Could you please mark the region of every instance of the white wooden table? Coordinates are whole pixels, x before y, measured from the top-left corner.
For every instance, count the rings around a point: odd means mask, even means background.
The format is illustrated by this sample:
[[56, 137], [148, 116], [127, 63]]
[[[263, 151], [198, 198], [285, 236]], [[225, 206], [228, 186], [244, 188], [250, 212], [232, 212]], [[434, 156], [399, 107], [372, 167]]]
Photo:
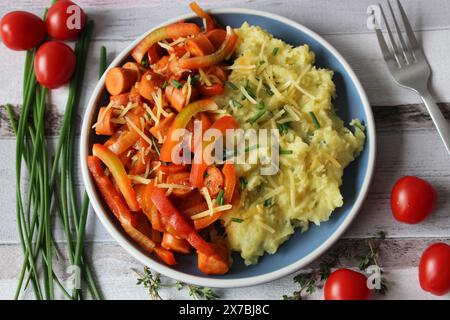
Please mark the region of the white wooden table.
[[[450, 244], [450, 160], [427, 113], [415, 95], [394, 85], [381, 58], [374, 34], [366, 28], [366, 9], [374, 0], [246, 0], [211, 0], [199, 2], [205, 7], [243, 7], [257, 9], [279, 14], [299, 22], [321, 34], [338, 49], [352, 66], [367, 91], [376, 118], [378, 147], [376, 171], [369, 195], [359, 215], [337, 246], [352, 247], [362, 244], [365, 239], [385, 230], [387, 237], [382, 246], [381, 261], [392, 286], [385, 299], [428, 299], [435, 298], [421, 290], [417, 280], [417, 265], [421, 253], [428, 244], [442, 239]], [[0, 220], [0, 299], [9, 299], [13, 297], [22, 258], [16, 230], [15, 209], [14, 160], [15, 139], [6, 119], [4, 104], [9, 102], [16, 106], [21, 104], [21, 82], [24, 54], [10, 51], [0, 45]], [[109, 61], [139, 35], [154, 25], [188, 11], [188, 1], [128, 0], [76, 0], [96, 23], [93, 45], [89, 59], [81, 106], [85, 105], [97, 79], [99, 47], [103, 45], [107, 47]], [[450, 118], [450, 21], [450, 2], [445, 0], [402, 0], [433, 69], [432, 87], [443, 111]], [[142, 266], [113, 241], [91, 211], [87, 230], [87, 249], [104, 296], [108, 299], [147, 299], [148, 295], [142, 287], [136, 286], [136, 276], [131, 268], [141, 270]], [[438, 205], [432, 216], [419, 225], [412, 226], [395, 222], [390, 212], [389, 193], [394, 181], [402, 175], [418, 175], [430, 181], [438, 190]], [[290, 276], [283, 279], [255, 287], [224, 290], [218, 290], [223, 298], [245, 299], [250, 298], [277, 299], [297, 289]], [[50, 102], [52, 111], [48, 117], [49, 136], [56, 139], [67, 93], [66, 89], [51, 92]], [[0, 15], [14, 9], [31, 11], [40, 15], [51, 0], [2, 0], [0, 4]], [[167, 298], [188, 297], [172, 289], [162, 293]], [[56, 230], [56, 241], [62, 240], [61, 232]], [[320, 290], [311, 298], [323, 298]], [[64, 268], [57, 272], [64, 277]], [[78, 112], [81, 119], [83, 107]]]

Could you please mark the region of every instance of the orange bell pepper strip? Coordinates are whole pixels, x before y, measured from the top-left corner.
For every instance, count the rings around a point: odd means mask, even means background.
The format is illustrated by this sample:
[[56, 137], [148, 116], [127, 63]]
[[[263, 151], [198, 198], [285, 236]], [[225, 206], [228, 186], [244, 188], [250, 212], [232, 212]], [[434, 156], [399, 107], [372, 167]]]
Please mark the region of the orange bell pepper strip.
[[216, 254], [210, 255], [204, 254], [200, 252], [198, 254], [198, 267], [200, 271], [206, 274], [215, 275], [219, 275], [227, 273], [229, 269], [230, 263], [229, 254], [229, 250], [222, 244], [217, 243], [212, 245]]
[[180, 59], [178, 63], [180, 68], [185, 69], [196, 69], [209, 67], [220, 63], [231, 55], [235, 49], [238, 38], [237, 34], [229, 28], [230, 31], [221, 47], [215, 52], [209, 55], [197, 57], [188, 58], [184, 58]]
[[194, 1], [195, 2], [190, 3], [189, 5], [192, 11], [199, 17], [203, 19], [205, 19], [206, 25], [206, 31], [208, 31], [214, 28], [216, 24], [214, 20], [211, 16], [210, 14], [209, 14], [205, 11]]
[[[204, 161], [203, 152], [207, 146], [212, 142], [209, 141], [207, 142], [203, 142], [203, 146], [201, 150], [202, 154], [195, 154], [194, 158], [194, 162], [192, 165], [191, 170], [190, 181], [193, 186], [199, 188], [203, 187], [204, 181], [204, 174], [208, 166], [208, 164]], [[227, 115], [220, 118], [213, 123], [210, 128], [213, 129], [217, 129], [222, 132], [223, 137], [226, 133], [226, 129], [235, 129], [239, 127], [235, 119], [231, 115]], [[200, 150], [197, 151], [200, 152]]]
[[135, 192], [132, 187], [131, 182], [124, 168], [122, 163], [116, 154], [115, 154], [102, 144], [94, 144], [93, 149], [93, 155], [99, 158], [108, 168], [115, 180], [123, 196], [131, 211], [139, 211], [140, 207], [137, 201]]
[[98, 120], [97, 124], [95, 128], [95, 131], [97, 135], [112, 135], [114, 132], [115, 125], [111, 121], [112, 116], [114, 109], [112, 108], [107, 109], [106, 107], [101, 107], [98, 114]]
[[139, 63], [140, 63], [147, 52], [154, 44], [165, 39], [172, 38], [186, 37], [200, 33], [200, 28], [194, 23], [176, 23], [171, 25], [165, 26], [155, 30], [145, 37], [133, 50], [131, 54], [134, 59]]
[[132, 213], [124, 202], [122, 196], [115, 188], [111, 181], [104, 173], [99, 159], [95, 156], [89, 156], [87, 160], [89, 170], [105, 202], [119, 221], [126, 233], [135, 241], [148, 252], [151, 253], [155, 247], [155, 242], [150, 239], [137, 229], [138, 223], [138, 219], [136, 215]]
[[237, 178], [235, 168], [233, 164], [228, 162], [226, 163], [225, 163], [222, 169], [222, 172], [224, 176], [224, 192], [223, 197], [225, 205], [226, 204], [231, 203], [235, 189]]
[[151, 195], [151, 200], [160, 213], [162, 220], [165, 225], [168, 232], [175, 236], [188, 241], [191, 246], [195, 248], [199, 252], [203, 253], [206, 255], [214, 255], [214, 250], [209, 243], [204, 240], [196, 231], [191, 221], [178, 212], [178, 211], [172, 204], [165, 194], [165, 189], [155, 188]]
[[172, 162], [172, 149], [181, 141], [177, 141], [172, 138], [173, 133], [178, 129], [185, 129], [189, 121], [198, 113], [213, 110], [217, 110], [218, 106], [213, 100], [209, 99], [204, 99], [191, 103], [185, 107], [178, 113], [173, 122], [166, 137], [166, 139], [160, 151], [160, 160], [167, 162]]
[[181, 253], [188, 254], [189, 254], [191, 247], [187, 241], [183, 239], [178, 239], [172, 235], [168, 233], [164, 233], [162, 239], [161, 246], [166, 249], [169, 250]]

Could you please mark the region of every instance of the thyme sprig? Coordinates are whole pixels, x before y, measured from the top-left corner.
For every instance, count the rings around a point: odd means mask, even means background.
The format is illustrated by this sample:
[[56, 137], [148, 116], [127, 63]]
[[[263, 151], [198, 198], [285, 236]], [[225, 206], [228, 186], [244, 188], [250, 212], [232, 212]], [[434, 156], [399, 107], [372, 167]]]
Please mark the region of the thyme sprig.
[[139, 277], [137, 280], [137, 285], [141, 285], [148, 290], [150, 297], [154, 300], [161, 300], [163, 299], [160, 294], [160, 289], [165, 288], [175, 288], [179, 291], [183, 290], [187, 290], [189, 296], [196, 300], [215, 300], [220, 298], [218, 294], [211, 289], [206, 287], [197, 286], [178, 281], [174, 283], [162, 282], [161, 279], [160, 274], [156, 273], [152, 273], [148, 267], [144, 267], [143, 273], [133, 269], [137, 273]]

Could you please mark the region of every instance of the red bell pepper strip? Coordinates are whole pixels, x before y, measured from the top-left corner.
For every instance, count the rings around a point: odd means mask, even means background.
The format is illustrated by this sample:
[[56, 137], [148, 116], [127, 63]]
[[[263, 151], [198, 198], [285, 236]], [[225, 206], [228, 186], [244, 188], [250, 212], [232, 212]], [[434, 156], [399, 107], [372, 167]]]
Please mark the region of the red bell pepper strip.
[[138, 219], [136, 215], [132, 213], [124, 202], [122, 196], [115, 188], [112, 182], [104, 173], [99, 159], [95, 156], [89, 156], [87, 160], [89, 170], [105, 202], [119, 221], [126, 233], [135, 241], [144, 248], [147, 252], [151, 253], [156, 245], [152, 240], [136, 229], [138, 225]]
[[233, 164], [228, 162], [226, 163], [225, 163], [222, 169], [222, 172], [224, 176], [224, 193], [223, 197], [225, 205], [226, 204], [231, 203], [235, 189], [236, 183], [237, 181], [235, 168]]
[[164, 233], [162, 239], [161, 246], [166, 249], [181, 253], [188, 254], [190, 251], [191, 247], [189, 243], [184, 239], [178, 239], [172, 235], [168, 233]]
[[219, 49], [215, 52], [209, 55], [189, 58], [184, 58], [179, 60], [179, 67], [182, 69], [193, 69], [204, 68], [219, 64], [221, 62], [230, 56], [233, 52], [235, 48], [238, 38], [237, 34], [232, 30], [227, 36], [225, 41]]
[[186, 37], [191, 35], [195, 35], [200, 33], [200, 28], [194, 23], [176, 23], [171, 25], [159, 28], [160, 29], [155, 30], [145, 37], [133, 50], [131, 54], [134, 59], [140, 64], [144, 56], [151, 47], [158, 42], [169, 38], [173, 38]]
[[[209, 142], [203, 142], [203, 146], [201, 150], [202, 154], [195, 154], [194, 158], [194, 162], [192, 165], [190, 179], [192, 186], [199, 188], [203, 187], [204, 179], [204, 174], [208, 166], [203, 157], [203, 150], [212, 142], [208, 141]], [[227, 115], [220, 118], [214, 122], [210, 128], [213, 129], [217, 129], [225, 136], [227, 129], [235, 129], [239, 127], [235, 119], [231, 115]]]
[[177, 115], [172, 123], [168, 133], [165, 141], [161, 148], [160, 153], [160, 160], [167, 162], [172, 162], [172, 149], [181, 142], [172, 138], [173, 133], [178, 129], [185, 129], [190, 120], [198, 113], [213, 110], [217, 110], [218, 106], [213, 100], [209, 99], [204, 99], [191, 103], [182, 109]]
[[206, 255], [210, 255], [214, 254], [214, 250], [209, 243], [208, 243], [199, 235], [190, 221], [180, 213], [178, 211], [172, 204], [165, 194], [165, 190], [156, 187], [151, 196], [151, 200], [160, 213], [164, 224], [165, 224], [168, 232], [178, 237], [187, 240], [197, 251]]
[[218, 275], [227, 273], [229, 269], [230, 264], [229, 257], [229, 250], [222, 244], [217, 243], [212, 245], [216, 253], [212, 255], [209, 255], [201, 253], [198, 254], [198, 267], [200, 271], [206, 274], [214, 274]]
[[175, 265], [176, 263], [175, 257], [174, 256], [172, 252], [163, 248], [159, 246], [156, 246], [154, 249], [154, 253], [165, 263], [168, 265]]
[[115, 180], [123, 196], [131, 211], [138, 211], [141, 209], [137, 201], [135, 192], [132, 187], [131, 182], [126, 172], [122, 163], [119, 158], [115, 154], [102, 144], [94, 144], [93, 149], [93, 154], [97, 157], [107, 166]]

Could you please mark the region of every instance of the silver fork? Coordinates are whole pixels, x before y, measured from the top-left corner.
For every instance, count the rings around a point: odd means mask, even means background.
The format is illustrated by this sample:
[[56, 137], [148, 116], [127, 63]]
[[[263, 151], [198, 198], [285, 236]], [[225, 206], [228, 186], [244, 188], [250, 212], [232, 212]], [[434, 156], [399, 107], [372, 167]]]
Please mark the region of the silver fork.
[[428, 84], [431, 73], [431, 69], [422, 49], [418, 43], [405, 12], [399, 0], [397, 1], [407, 40], [405, 40], [400, 28], [389, 0], [387, 0], [388, 5], [396, 31], [398, 40], [395, 39], [385, 14], [381, 5], [379, 5], [382, 18], [385, 24], [388, 37], [389, 46], [388, 46], [381, 30], [380, 24], [375, 29], [378, 40], [383, 57], [394, 80], [400, 86], [412, 90], [420, 95], [436, 127], [449, 155], [450, 155], [450, 126], [437, 105], [428, 88]]

